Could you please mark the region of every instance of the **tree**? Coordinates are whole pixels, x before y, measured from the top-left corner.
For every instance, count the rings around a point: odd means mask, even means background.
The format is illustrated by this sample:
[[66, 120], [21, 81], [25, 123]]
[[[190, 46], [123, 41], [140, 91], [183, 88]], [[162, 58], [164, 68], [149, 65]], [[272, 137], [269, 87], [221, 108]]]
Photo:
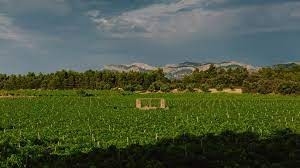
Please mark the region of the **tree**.
[[125, 86], [124, 89], [126, 91], [131, 91], [131, 92], [135, 91], [135, 89], [133, 85], [129, 84]]
[[17, 81], [18, 79], [16, 75], [10, 75], [12, 76], [8, 77], [7, 81], [6, 79], [3, 85], [3, 88], [7, 90], [12, 90], [17, 89], [17, 85], [18, 85]]
[[167, 84], [163, 84], [160, 86], [160, 90], [163, 92], [169, 92], [171, 90], [169, 85]]
[[140, 84], [134, 86], [134, 88], [135, 91], [141, 91], [146, 90], [141, 86], [143, 85], [138, 85]]
[[153, 92], [155, 91], [155, 85], [153, 84], [151, 84], [148, 89], [148, 91]]
[[217, 74], [217, 69], [214, 64], [211, 64], [209, 68], [206, 72], [206, 75], [207, 73], [210, 78], [212, 77], [215, 77]]
[[30, 72], [25, 75], [12, 75], [0, 74], [0, 89], [12, 90], [21, 89], [95, 89], [108, 90], [112, 88], [122, 88], [128, 90], [135, 90], [168, 91], [172, 89], [177, 89], [182, 90], [189, 89], [191, 92], [195, 87], [200, 88], [204, 91], [208, 91], [209, 88], [216, 87], [219, 91], [226, 87], [236, 88], [237, 87], [242, 87], [245, 92], [266, 94], [270, 93], [291, 94], [299, 94], [300, 72], [300, 66], [296, 64], [289, 66], [283, 66], [272, 68], [263, 68], [256, 72], [250, 72], [245, 68], [232, 68], [226, 69], [218, 67], [218, 68], [211, 64], [207, 71], [200, 71], [196, 68], [190, 75], [186, 75], [183, 79], [168, 79], [162, 69], [148, 72], [132, 72], [95, 71], [91, 70], [83, 72], [78, 72], [62, 70], [54, 73], [46, 74], [39, 73], [38, 75], [32, 72]]
[[55, 76], [51, 79], [50, 80], [48, 84], [48, 88], [53, 90], [56, 89], [60, 89], [61, 86], [59, 77], [57, 76]]
[[186, 85], [182, 83], [178, 83], [177, 82], [176, 87], [179, 91], [182, 91], [186, 89]]
[[298, 82], [284, 81], [281, 83], [280, 83], [277, 89], [277, 92], [283, 94], [294, 94], [298, 93], [299, 95], [300, 91], [300, 82], [296, 83]]
[[196, 84], [188, 84], [186, 88], [187, 88], [189, 92], [194, 92], [195, 90], [194, 91], [195, 85]]
[[261, 79], [262, 80], [258, 81], [258, 88], [257, 92], [263, 94], [268, 94], [274, 92], [275, 88], [274, 90], [273, 82], [271, 80], [267, 80]]
[[223, 91], [224, 87], [224, 85], [222, 84], [218, 84], [216, 87], [217, 91]]
[[202, 84], [200, 87], [200, 89], [204, 92], [209, 92], [209, 86], [206, 84]]

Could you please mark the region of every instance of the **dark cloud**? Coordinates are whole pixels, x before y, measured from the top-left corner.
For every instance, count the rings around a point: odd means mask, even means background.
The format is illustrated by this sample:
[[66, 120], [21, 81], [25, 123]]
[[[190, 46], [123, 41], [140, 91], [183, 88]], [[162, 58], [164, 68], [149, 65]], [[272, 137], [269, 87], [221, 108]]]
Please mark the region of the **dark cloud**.
[[257, 65], [262, 65], [300, 60], [299, 38], [300, 34], [300, 2], [295, 0], [274, 0], [266, 1], [254, 0], [250, 1], [226, 0], [186, 0], [182, 1], [164, 0], [82, 0], [28, 0], [24, 1], [12, 0], [0, 0], [0, 73], [25, 73], [29, 71], [44, 72], [49, 72], [64, 68], [70, 69], [81, 70], [92, 68], [101, 68], [104, 64], [142, 62], [156, 65], [185, 61], [211, 62], [215, 61], [234, 60]]
[[282, 4], [286, 3], [299, 2], [298, 0], [261, 0], [246, 0], [248, 1], [242, 0], [217, 0], [209, 3], [209, 0], [206, 6], [207, 9], [223, 10], [225, 9], [246, 7], [257, 6], [262, 6], [260, 7], [271, 5]]

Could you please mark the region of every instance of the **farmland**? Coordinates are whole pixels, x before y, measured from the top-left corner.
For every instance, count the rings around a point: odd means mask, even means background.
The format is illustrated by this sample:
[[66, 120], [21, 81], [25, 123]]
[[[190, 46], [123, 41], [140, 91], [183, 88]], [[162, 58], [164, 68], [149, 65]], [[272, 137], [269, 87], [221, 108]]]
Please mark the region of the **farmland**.
[[[187, 140], [183, 148], [177, 149], [187, 156], [191, 153], [195, 156], [197, 152], [185, 145], [199, 143], [196, 139], [202, 136], [201, 147], [202, 155], [209, 158], [211, 155], [205, 155], [202, 150], [204, 148], [202, 143], [206, 143], [208, 151], [212, 150], [205, 138], [211, 136], [217, 138], [230, 137], [249, 147], [247, 143], [256, 142], [258, 146], [253, 149], [268, 147], [266, 141], [277, 135], [276, 131], [286, 130], [283, 134], [288, 136], [275, 141], [288, 143], [281, 146], [277, 144], [278, 149], [283, 153], [276, 154], [276, 148], [274, 154], [275, 158], [280, 156], [286, 166], [296, 166], [296, 151], [299, 147], [297, 140], [300, 133], [300, 96], [254, 95], [247, 94], [235, 95], [222, 93], [218, 94], [201, 93], [159, 94], [126, 94], [110, 91], [90, 91], [95, 96], [87, 97], [79, 97], [75, 91], [25, 91], [15, 92], [14, 95], [23, 95], [23, 97], [0, 98], [0, 154], [0, 166], [14, 165], [20, 167], [25, 165], [30, 167], [30, 163], [35, 163], [42, 160], [52, 166], [54, 161], [59, 165], [59, 161], [72, 160], [71, 156], [75, 155], [80, 158], [79, 154], [88, 154], [96, 150], [113, 151], [118, 149], [125, 158], [126, 149], [138, 144], [140, 148], [144, 146], [143, 155], [149, 148], [167, 141], [167, 145], [173, 142], [175, 146], [172, 151], [185, 136]], [[148, 97], [165, 98], [169, 106], [169, 110], [154, 110], [144, 111], [135, 109], [135, 99]], [[235, 163], [228, 163], [228, 165], [245, 164], [260, 164], [265, 161], [267, 168], [272, 161], [257, 157], [261, 162], [249, 162], [248, 148], [244, 150], [246, 158], [240, 160]], [[154, 162], [160, 166], [166, 166], [162, 160], [162, 163]], [[241, 151], [230, 151], [239, 156]], [[86, 163], [87, 167], [98, 163]], [[209, 164], [202, 158], [203, 164]], [[223, 149], [227, 146], [222, 141]], [[222, 148], [220, 143], [216, 148]], [[237, 137], [244, 137], [243, 141]]]

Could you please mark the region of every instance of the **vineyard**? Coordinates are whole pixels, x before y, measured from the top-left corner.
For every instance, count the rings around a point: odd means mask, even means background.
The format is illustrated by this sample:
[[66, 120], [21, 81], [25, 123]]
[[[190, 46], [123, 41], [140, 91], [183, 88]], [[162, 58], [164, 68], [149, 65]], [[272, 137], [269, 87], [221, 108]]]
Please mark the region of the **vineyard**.
[[[93, 96], [78, 96], [75, 91], [24, 91], [14, 95], [26, 95], [22, 97], [15, 96], [0, 98], [0, 167], [32, 167], [32, 165], [60, 167], [70, 163], [74, 167], [143, 167], [147, 166], [160, 167], [173, 167], [175, 163], [181, 165], [194, 164], [186, 167], [191, 167], [201, 164], [208, 167], [223, 167], [220, 165], [227, 165], [231, 167], [238, 167], [242, 165], [271, 167], [275, 166], [290, 167], [296, 167], [300, 165], [297, 154], [300, 148], [298, 140], [300, 132], [300, 96], [254, 95], [243, 94], [239, 95], [223, 94], [190, 93], [178, 94], [125, 94], [109, 91], [91, 91]], [[168, 104], [169, 110], [160, 109], [144, 111], [135, 108], [135, 99], [140, 98], [151, 98], [164, 98]]]

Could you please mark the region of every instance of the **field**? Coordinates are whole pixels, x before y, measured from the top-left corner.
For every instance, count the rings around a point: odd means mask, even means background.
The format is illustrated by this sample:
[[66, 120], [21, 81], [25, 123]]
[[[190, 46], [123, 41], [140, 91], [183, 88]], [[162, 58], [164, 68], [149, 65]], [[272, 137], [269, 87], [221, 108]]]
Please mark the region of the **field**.
[[[90, 97], [78, 97], [75, 91], [22, 91], [14, 93], [24, 97], [0, 97], [0, 166], [29, 167], [33, 164], [56, 166], [77, 163], [78, 167], [100, 166], [104, 164], [111, 165], [115, 164], [119, 167], [138, 167], [142, 164], [153, 165], [157, 167], [172, 166], [169, 160], [177, 161], [184, 166], [187, 160], [200, 161], [196, 164], [211, 166], [229, 165], [231, 167], [237, 167], [241, 165], [260, 166], [264, 163], [266, 167], [273, 166], [294, 167], [299, 163], [296, 155], [299, 149], [298, 139], [300, 132], [300, 97], [294, 96], [262, 95], [254, 95], [246, 94], [236, 95], [223, 93], [217, 94], [202, 93], [162, 94], [125, 94], [109, 91], [90, 91], [95, 95]], [[152, 97], [165, 98], [169, 107], [169, 110], [152, 110], [146, 111], [135, 109], [135, 98]], [[96, 163], [86, 157], [99, 159]], [[156, 158], [159, 154], [163, 157]]]

